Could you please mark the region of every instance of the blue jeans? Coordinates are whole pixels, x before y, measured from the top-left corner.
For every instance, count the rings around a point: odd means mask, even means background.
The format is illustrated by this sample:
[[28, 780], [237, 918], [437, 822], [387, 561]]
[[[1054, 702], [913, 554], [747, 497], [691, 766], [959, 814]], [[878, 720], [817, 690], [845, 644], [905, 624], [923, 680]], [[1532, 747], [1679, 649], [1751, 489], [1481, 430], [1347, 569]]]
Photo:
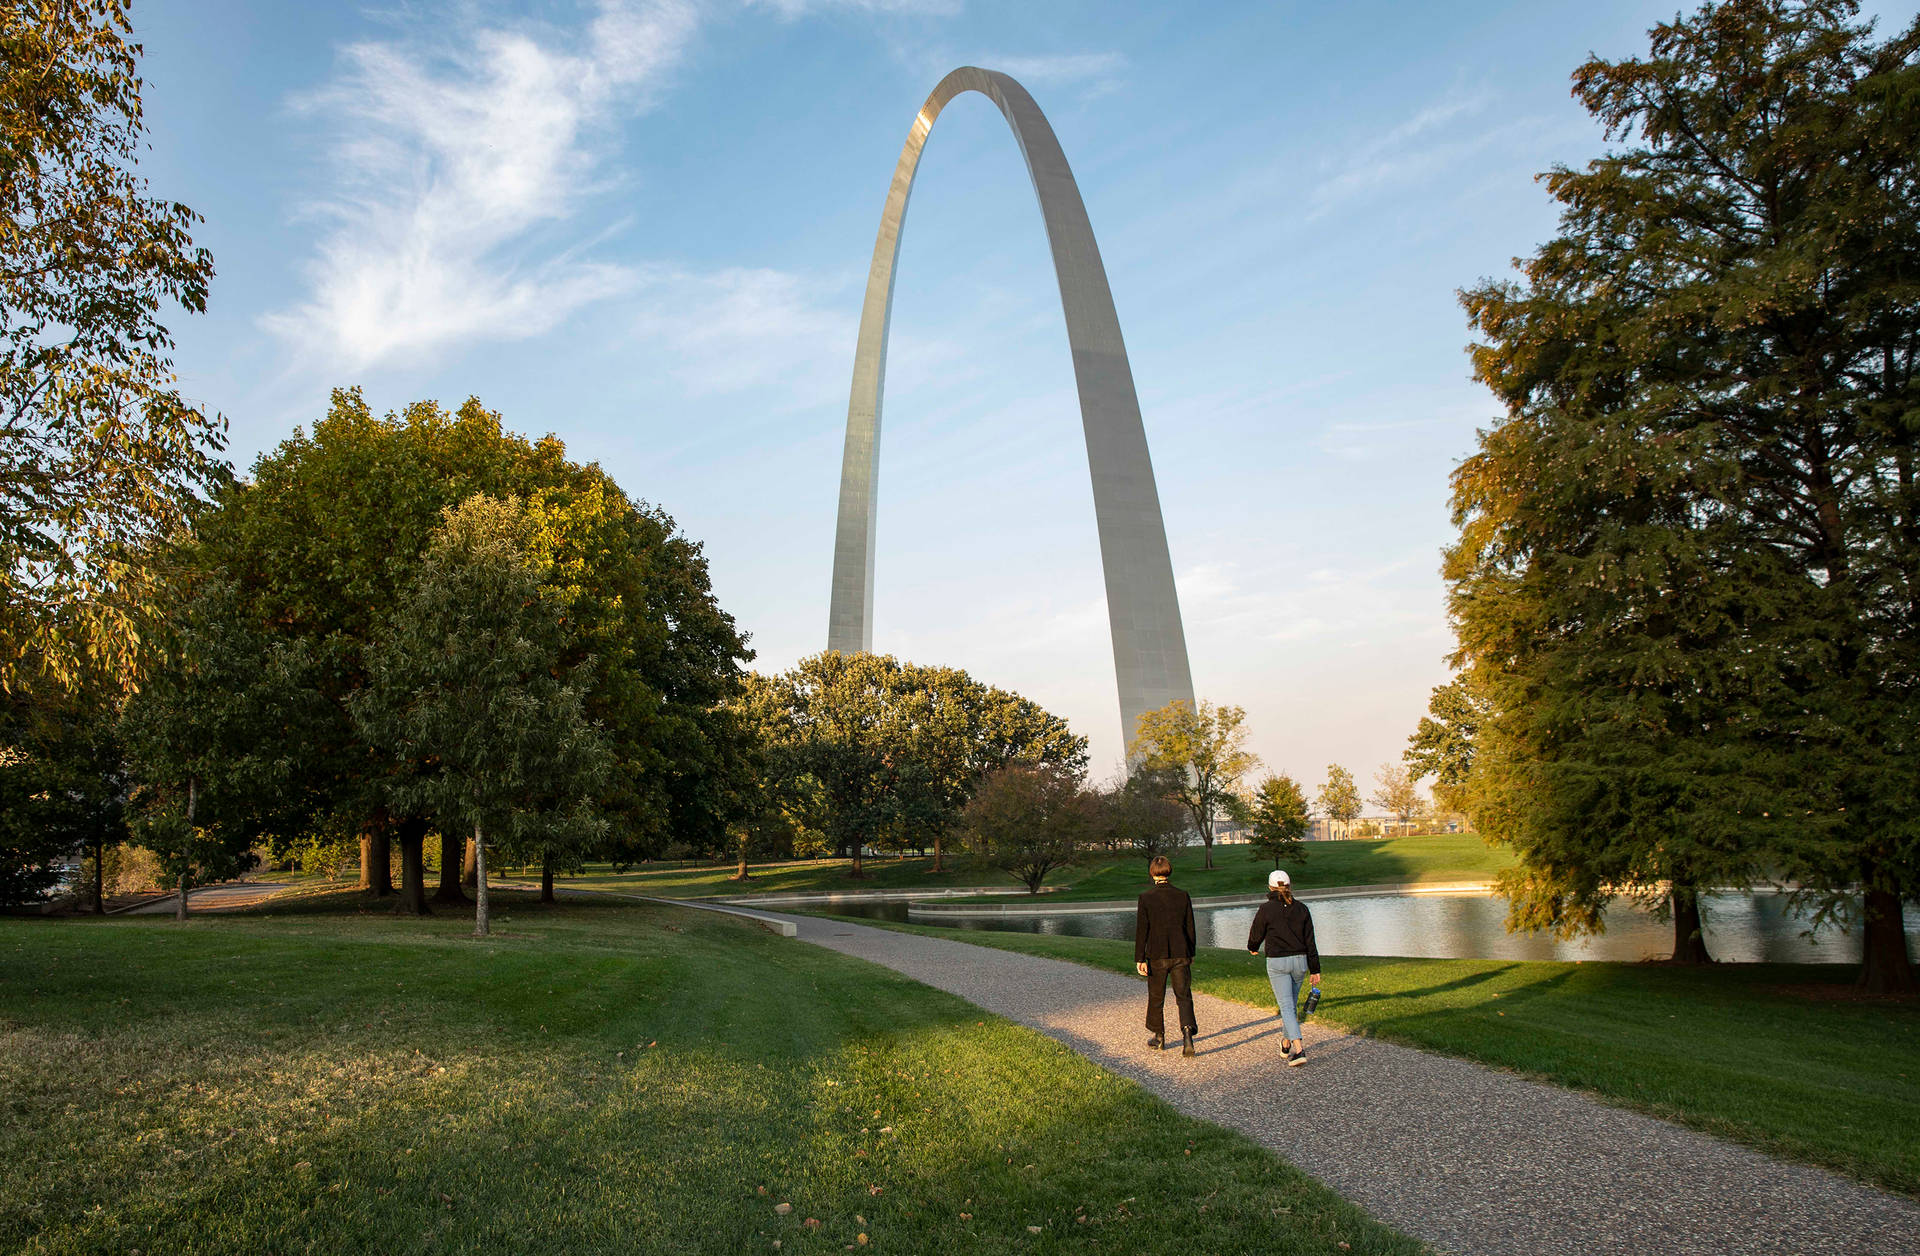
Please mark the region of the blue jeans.
[[1267, 972], [1278, 1006], [1286, 1037], [1298, 1041], [1302, 1037], [1297, 1008], [1299, 992], [1309, 975], [1306, 955], [1267, 957], [1266, 962]]

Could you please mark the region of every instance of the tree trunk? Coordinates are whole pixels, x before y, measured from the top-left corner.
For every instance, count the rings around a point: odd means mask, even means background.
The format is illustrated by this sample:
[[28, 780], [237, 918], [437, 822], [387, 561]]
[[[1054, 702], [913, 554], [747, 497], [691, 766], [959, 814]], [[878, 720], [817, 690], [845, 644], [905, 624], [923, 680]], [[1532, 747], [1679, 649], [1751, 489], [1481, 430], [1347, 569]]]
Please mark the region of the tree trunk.
[[462, 862], [466, 842], [455, 834], [442, 832], [440, 844], [440, 864], [438, 886], [433, 898], [434, 902], [464, 905], [468, 901], [461, 887]]
[[476, 891], [475, 936], [487, 936], [490, 930], [490, 920], [483, 838], [480, 828], [476, 823], [472, 847], [475, 857]]
[[397, 914], [422, 915], [431, 914], [424, 888], [424, 845], [427, 827], [426, 821], [416, 818], [410, 818], [397, 825], [397, 835], [401, 849], [402, 873], [401, 891], [394, 908]]
[[1878, 994], [1913, 993], [1916, 988], [1913, 966], [1907, 953], [1903, 917], [1903, 904], [1898, 894], [1890, 890], [1870, 888], [1865, 893], [1862, 967], [1858, 987], [1867, 993]]
[[1678, 964], [1710, 964], [1712, 960], [1705, 943], [1703, 922], [1697, 890], [1691, 886], [1676, 884], [1671, 888], [1671, 903], [1674, 928], [1674, 947], [1671, 962]]
[[934, 856], [932, 868], [932, 872], [936, 874], [944, 872], [943, 859], [943, 835], [936, 832], [933, 843], [933, 852]]
[[107, 914], [104, 904], [104, 856], [105, 840], [103, 835], [95, 838], [95, 876], [93, 913], [99, 915]]
[[553, 862], [550, 854], [543, 855], [542, 866], [542, 884], [539, 902], [546, 904], [551, 904], [555, 902], [554, 888], [554, 873]]
[[476, 843], [473, 839], [467, 839], [464, 843], [464, 856], [462, 866], [462, 884], [468, 888], [476, 888], [476, 854], [477, 850]]
[[1203, 834], [1204, 858], [1204, 865], [1206, 869], [1211, 869], [1214, 867], [1211, 856], [1211, 848], [1213, 843], [1213, 839], [1211, 833]]
[[856, 838], [852, 845], [852, 862], [849, 877], [855, 879], [861, 879], [864, 875], [862, 868], [862, 841]]
[[[183, 864], [179, 879], [179, 899], [176, 912], [176, 919], [181, 922], [187, 921], [189, 913], [190, 868]], [[189, 794], [186, 815], [189, 843], [191, 843], [197, 798], [196, 782], [190, 776], [189, 783]]]
[[748, 857], [749, 853], [749, 838], [743, 831], [738, 841], [738, 853], [737, 870], [733, 880], [744, 882], [750, 878]]
[[370, 823], [362, 838], [362, 863], [361, 886], [372, 898], [390, 897], [395, 892], [391, 875], [391, 838], [386, 816], [380, 816]]

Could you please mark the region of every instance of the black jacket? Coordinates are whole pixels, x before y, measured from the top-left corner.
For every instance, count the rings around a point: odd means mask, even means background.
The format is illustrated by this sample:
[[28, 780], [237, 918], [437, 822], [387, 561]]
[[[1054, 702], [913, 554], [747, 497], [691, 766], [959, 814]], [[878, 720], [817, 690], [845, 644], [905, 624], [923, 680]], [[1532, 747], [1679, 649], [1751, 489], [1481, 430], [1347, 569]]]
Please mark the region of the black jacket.
[[1192, 959], [1196, 950], [1196, 934], [1191, 899], [1187, 892], [1168, 883], [1160, 883], [1139, 896], [1136, 923], [1136, 963], [1159, 959]]
[[1283, 903], [1277, 893], [1270, 892], [1267, 900], [1260, 908], [1253, 921], [1247, 944], [1248, 951], [1258, 951], [1264, 941], [1266, 956], [1280, 957], [1304, 954], [1308, 958], [1309, 973], [1318, 974], [1321, 970], [1311, 915], [1306, 905], [1298, 901]]

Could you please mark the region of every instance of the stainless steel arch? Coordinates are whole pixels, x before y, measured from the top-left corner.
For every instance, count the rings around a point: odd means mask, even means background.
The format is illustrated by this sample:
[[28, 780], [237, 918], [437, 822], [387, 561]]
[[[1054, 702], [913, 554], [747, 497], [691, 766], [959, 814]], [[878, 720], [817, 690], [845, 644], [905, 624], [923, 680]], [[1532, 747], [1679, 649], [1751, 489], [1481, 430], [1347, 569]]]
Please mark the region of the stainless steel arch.
[[1102, 261], [1076, 182], [1052, 128], [1028, 92], [1014, 79], [996, 71], [962, 66], [941, 80], [916, 116], [892, 179], [873, 256], [859, 331], [846, 435], [832, 583], [828, 648], [848, 653], [871, 650], [877, 479], [881, 409], [895, 265], [900, 235], [920, 157], [935, 120], [947, 103], [965, 91], [977, 91], [992, 100], [1010, 125], [1036, 190], [1056, 271], [1073, 359], [1092, 481], [1124, 734], [1130, 740], [1139, 714], [1177, 699], [1193, 700], [1193, 689], [1165, 531], [1134, 383]]

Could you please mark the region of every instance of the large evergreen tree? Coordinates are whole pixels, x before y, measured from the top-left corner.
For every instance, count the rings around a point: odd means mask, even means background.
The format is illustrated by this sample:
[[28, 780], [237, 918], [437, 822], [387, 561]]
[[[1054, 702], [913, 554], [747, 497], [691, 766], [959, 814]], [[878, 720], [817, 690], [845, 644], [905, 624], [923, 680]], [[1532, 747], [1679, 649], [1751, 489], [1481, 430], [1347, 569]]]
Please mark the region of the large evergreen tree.
[[1523, 856], [1512, 887], [1518, 923], [1591, 928], [1616, 889], [1664, 900], [1676, 920], [1676, 958], [1702, 958], [1697, 888], [1775, 870], [1820, 894], [1830, 912], [1864, 890], [1865, 981], [1871, 989], [1911, 988], [1900, 905], [1920, 884], [1920, 480], [1920, 23], [1878, 42], [1850, 0], [1730, 0], [1654, 29], [1647, 58], [1586, 63], [1573, 90], [1620, 147], [1580, 170], [1555, 169], [1546, 184], [1563, 206], [1560, 233], [1523, 263], [1524, 283], [1488, 283], [1462, 296], [1478, 332], [1474, 368], [1508, 410], [1454, 477], [1459, 540], [1446, 562], [1463, 666], [1474, 695], [1486, 701], [1467, 788], [1476, 822]]

